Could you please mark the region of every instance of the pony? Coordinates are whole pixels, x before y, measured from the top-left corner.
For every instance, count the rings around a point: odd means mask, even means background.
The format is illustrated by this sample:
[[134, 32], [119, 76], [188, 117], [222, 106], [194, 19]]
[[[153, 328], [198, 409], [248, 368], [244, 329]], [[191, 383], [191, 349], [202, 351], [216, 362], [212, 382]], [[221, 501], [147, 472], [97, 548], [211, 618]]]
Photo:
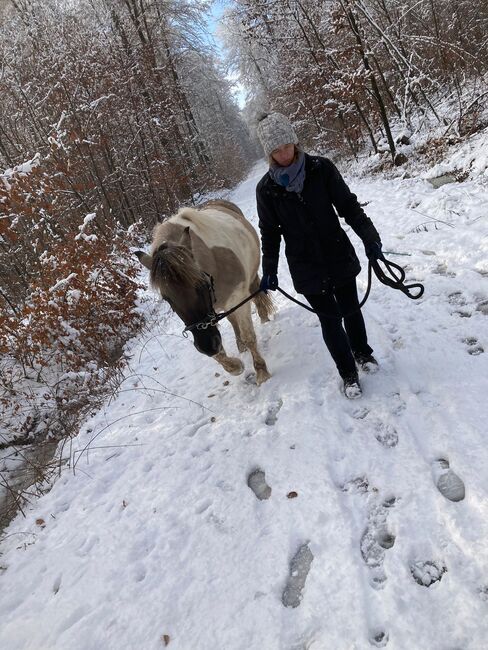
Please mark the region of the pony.
[[[237, 205], [221, 199], [209, 201], [197, 208], [184, 207], [154, 228], [150, 254], [139, 251], [134, 252], [139, 260], [150, 272], [150, 282], [186, 326], [184, 331], [191, 331], [195, 348], [200, 352], [215, 359], [230, 374], [237, 375], [243, 372], [244, 366], [239, 358], [228, 356], [223, 348], [221, 335], [214, 317], [216, 311], [228, 311], [259, 289], [260, 281], [258, 270], [260, 263], [260, 251], [258, 234]], [[227, 317], [233, 328], [239, 353], [250, 350], [256, 375], [256, 382], [259, 386], [270, 377], [266, 364], [258, 350], [256, 336], [251, 317], [251, 302], [248, 301]], [[267, 322], [274, 311], [273, 302], [267, 294], [260, 292], [252, 298], [262, 323]]]

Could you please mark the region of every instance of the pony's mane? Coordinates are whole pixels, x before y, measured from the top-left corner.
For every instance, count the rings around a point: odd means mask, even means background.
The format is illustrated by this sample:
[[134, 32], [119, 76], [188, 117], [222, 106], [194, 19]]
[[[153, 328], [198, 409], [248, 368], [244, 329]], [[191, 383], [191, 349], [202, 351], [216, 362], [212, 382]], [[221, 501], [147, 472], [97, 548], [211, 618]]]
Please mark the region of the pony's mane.
[[203, 282], [202, 272], [198, 267], [188, 249], [181, 245], [170, 243], [164, 243], [154, 252], [150, 276], [152, 286], [164, 292], [165, 287], [171, 286], [190, 287], [194, 287]]

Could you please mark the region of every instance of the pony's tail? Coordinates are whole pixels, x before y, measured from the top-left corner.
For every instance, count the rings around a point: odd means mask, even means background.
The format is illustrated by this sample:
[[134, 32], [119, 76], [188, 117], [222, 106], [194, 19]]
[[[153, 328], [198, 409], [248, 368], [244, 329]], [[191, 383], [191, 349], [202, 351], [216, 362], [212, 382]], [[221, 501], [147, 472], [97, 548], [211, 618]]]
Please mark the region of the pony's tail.
[[[268, 322], [270, 320], [270, 316], [276, 312], [276, 307], [273, 300], [270, 295], [261, 291], [252, 299], [255, 305], [259, 316], [262, 323]], [[258, 290], [260, 283], [260, 279], [257, 274], [251, 285], [250, 291], [252, 293]]]

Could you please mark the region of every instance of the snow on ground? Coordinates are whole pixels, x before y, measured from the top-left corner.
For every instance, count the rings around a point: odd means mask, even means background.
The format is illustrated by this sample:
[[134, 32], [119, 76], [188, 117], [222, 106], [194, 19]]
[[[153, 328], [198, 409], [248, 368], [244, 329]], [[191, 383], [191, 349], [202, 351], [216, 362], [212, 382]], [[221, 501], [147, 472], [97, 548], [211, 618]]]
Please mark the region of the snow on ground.
[[[408, 279], [425, 282], [425, 297], [416, 302], [376, 282], [364, 311], [370, 339], [382, 368], [378, 374], [362, 377], [364, 396], [348, 402], [340, 392], [340, 382], [322, 342], [317, 318], [277, 294], [279, 310], [273, 322], [255, 327], [273, 378], [259, 388], [253, 383], [250, 357], [245, 353], [246, 372], [237, 378], [228, 375], [212, 360], [198, 354], [181, 334], [182, 324], [161, 304], [159, 325], [129, 346], [131, 361], [121, 393], [86, 425], [70, 449], [77, 469], [65, 471], [52, 489], [11, 525], [2, 544], [0, 583], [0, 647], [9, 650], [156, 650], [167, 645], [175, 650], [360, 650], [378, 646], [398, 650], [481, 650], [488, 646], [488, 451], [486, 443], [488, 407], [488, 256], [486, 178], [434, 188], [424, 179], [348, 179], [376, 224], [391, 259], [406, 266]], [[438, 459], [443, 457], [465, 485], [466, 497], [457, 503], [447, 500], [435, 486]], [[261, 165], [230, 195], [255, 223], [254, 186], [265, 168]], [[265, 473], [253, 475], [262, 483], [261, 501], [248, 486], [248, 476], [259, 468]], [[285, 261], [278, 276], [284, 289], [293, 292]], [[236, 353], [228, 322], [222, 328], [227, 350]], [[360, 277], [360, 294], [365, 288], [365, 272]], [[351, 235], [363, 260], [362, 245]]]

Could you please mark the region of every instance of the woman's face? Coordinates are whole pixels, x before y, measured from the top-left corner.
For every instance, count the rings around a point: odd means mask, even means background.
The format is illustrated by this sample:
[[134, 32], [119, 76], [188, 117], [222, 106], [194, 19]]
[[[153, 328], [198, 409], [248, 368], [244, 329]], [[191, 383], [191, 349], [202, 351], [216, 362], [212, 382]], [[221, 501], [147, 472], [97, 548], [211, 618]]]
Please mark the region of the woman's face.
[[295, 156], [295, 146], [292, 142], [281, 146], [276, 149], [272, 151], [271, 155], [274, 161], [280, 166], [286, 167], [292, 163]]

